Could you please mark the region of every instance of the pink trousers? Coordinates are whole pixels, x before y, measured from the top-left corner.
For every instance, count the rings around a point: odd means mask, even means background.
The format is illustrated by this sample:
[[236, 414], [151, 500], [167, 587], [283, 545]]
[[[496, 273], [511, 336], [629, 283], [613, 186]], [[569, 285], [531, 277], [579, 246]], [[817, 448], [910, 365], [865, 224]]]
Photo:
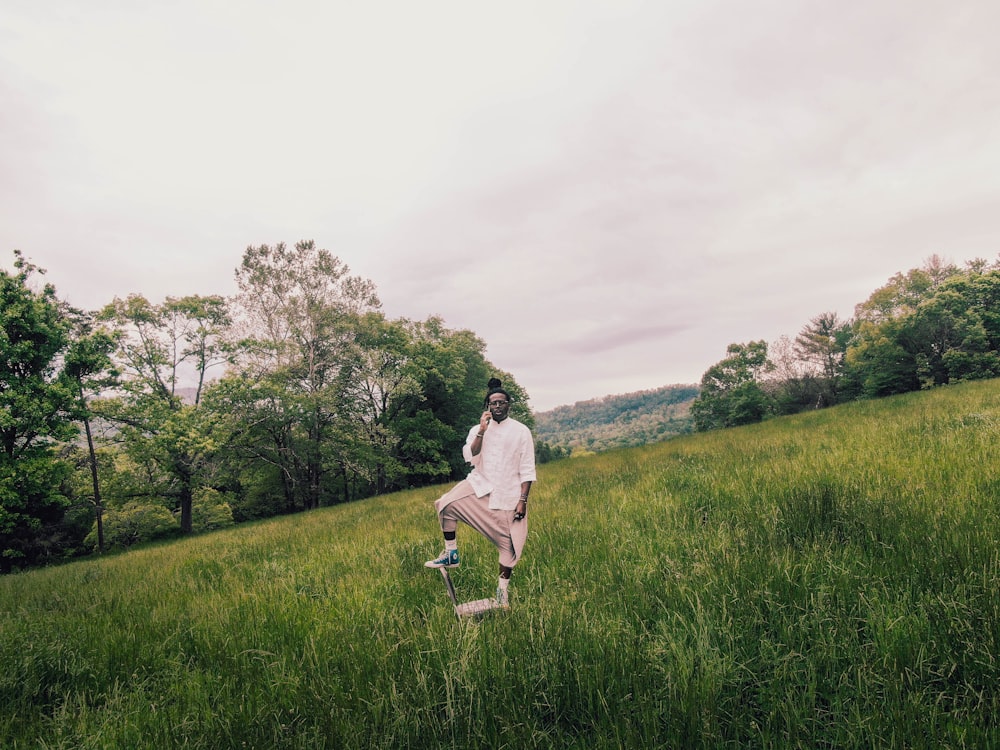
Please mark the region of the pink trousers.
[[520, 559], [528, 532], [527, 517], [519, 521], [513, 521], [514, 511], [490, 510], [489, 505], [489, 496], [477, 497], [468, 480], [464, 480], [434, 502], [443, 533], [456, 531], [458, 520], [478, 531], [498, 548], [500, 565], [512, 569]]

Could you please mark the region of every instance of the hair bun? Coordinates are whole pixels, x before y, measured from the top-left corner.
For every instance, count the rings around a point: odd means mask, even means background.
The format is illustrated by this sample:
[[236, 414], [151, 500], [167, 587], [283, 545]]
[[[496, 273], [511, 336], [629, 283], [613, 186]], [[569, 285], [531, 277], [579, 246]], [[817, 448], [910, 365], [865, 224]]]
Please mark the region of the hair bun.
[[502, 384], [500, 380], [494, 377], [489, 379], [487, 388], [493, 389], [491, 388], [499, 388]]

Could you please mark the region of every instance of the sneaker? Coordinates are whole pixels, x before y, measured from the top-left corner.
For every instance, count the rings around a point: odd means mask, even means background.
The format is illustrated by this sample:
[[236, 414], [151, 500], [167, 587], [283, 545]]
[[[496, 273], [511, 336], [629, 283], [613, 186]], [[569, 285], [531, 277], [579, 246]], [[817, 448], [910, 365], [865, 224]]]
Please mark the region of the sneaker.
[[498, 587], [496, 593], [495, 597], [497, 604], [500, 608], [507, 609], [510, 607], [508, 590]]
[[437, 559], [432, 560], [425, 562], [425, 567], [432, 568], [454, 568], [459, 566], [459, 557], [458, 550], [446, 550], [441, 553]]

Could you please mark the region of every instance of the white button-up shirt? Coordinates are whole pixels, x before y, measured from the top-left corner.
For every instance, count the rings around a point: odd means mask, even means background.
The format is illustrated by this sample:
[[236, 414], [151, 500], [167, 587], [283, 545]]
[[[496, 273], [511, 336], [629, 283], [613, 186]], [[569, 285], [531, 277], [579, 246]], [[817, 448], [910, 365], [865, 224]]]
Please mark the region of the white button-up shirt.
[[479, 498], [489, 494], [489, 509], [494, 510], [514, 511], [520, 497], [522, 481], [536, 481], [533, 441], [529, 427], [509, 417], [501, 422], [491, 421], [484, 435], [480, 452], [477, 456], [472, 455], [471, 445], [479, 431], [478, 424], [470, 430], [463, 451], [463, 456], [474, 468], [467, 478]]

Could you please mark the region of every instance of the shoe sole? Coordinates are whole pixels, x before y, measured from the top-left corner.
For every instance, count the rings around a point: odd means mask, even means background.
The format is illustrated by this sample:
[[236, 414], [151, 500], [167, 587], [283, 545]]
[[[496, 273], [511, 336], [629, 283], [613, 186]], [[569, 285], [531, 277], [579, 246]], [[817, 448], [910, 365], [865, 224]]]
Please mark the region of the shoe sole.
[[460, 563], [448, 564], [439, 564], [434, 561], [430, 561], [425, 563], [425, 567], [433, 569], [448, 568], [455, 568], [459, 567]]

